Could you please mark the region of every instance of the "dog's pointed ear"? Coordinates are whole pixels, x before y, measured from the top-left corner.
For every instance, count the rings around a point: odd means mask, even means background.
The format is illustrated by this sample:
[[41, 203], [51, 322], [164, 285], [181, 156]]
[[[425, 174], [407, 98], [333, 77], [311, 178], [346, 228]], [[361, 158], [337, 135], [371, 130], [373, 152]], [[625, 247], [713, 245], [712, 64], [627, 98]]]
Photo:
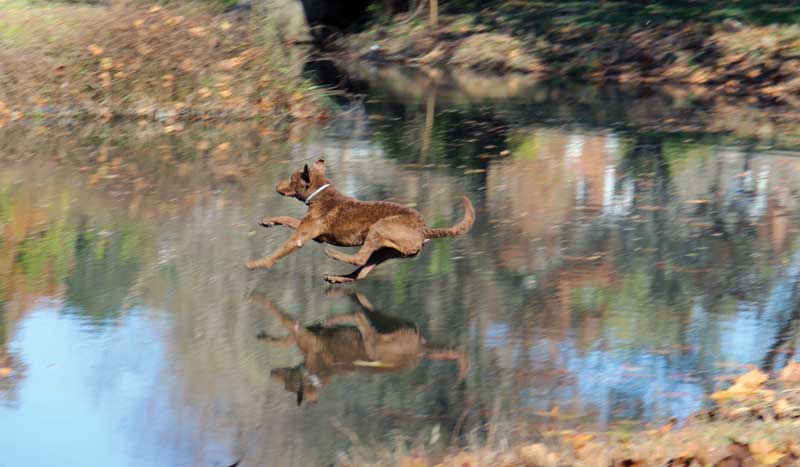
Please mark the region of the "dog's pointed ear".
[[304, 390], [301, 382], [300, 388], [297, 391], [297, 406], [300, 406], [303, 400], [304, 394]]
[[313, 170], [321, 175], [325, 175], [326, 168], [325, 161], [324, 159], [320, 159], [315, 162], [313, 166]]
[[301, 173], [301, 177], [304, 182], [309, 183], [311, 182], [311, 177], [308, 165], [307, 164], [303, 166], [305, 167]]

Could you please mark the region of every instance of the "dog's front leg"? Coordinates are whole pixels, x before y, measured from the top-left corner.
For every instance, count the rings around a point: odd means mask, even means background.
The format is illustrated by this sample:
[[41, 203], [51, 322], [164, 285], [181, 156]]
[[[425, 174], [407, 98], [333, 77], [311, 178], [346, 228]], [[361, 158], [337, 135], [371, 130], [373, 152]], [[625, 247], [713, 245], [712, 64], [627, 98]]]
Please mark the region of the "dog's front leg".
[[302, 223], [290, 237], [279, 249], [270, 256], [257, 260], [249, 261], [246, 266], [250, 269], [270, 268], [280, 259], [300, 248], [308, 241], [316, 237], [318, 233], [314, 230], [303, 228]]

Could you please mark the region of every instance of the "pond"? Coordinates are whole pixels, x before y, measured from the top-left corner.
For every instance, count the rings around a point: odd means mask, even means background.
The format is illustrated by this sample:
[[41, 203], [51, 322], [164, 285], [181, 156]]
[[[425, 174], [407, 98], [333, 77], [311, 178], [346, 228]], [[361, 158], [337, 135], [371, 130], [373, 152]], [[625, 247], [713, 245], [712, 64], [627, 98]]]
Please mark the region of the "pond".
[[[436, 448], [536, 438], [541, 431], [627, 429], [661, 425], [671, 417], [684, 418], [708, 405], [708, 395], [753, 365], [774, 372], [791, 359], [800, 334], [798, 212], [800, 155], [779, 133], [725, 125], [733, 116], [650, 91], [529, 83], [519, 77], [495, 78], [356, 66], [347, 77], [323, 64], [311, 68], [328, 81], [334, 75], [362, 97], [335, 98], [340, 110], [324, 128], [295, 129], [285, 138], [258, 122], [192, 124], [173, 132], [145, 122], [79, 126], [67, 121], [14, 123], [0, 131], [0, 456], [0, 465], [121, 466], [228, 466], [241, 458], [243, 465], [300, 466], [348, 463], [394, 449]], [[309, 245], [265, 271], [248, 271], [243, 263], [275, 249], [289, 236], [285, 227], [262, 229], [256, 222], [268, 215], [303, 216], [303, 204], [275, 194], [276, 182], [321, 156], [339, 190], [362, 199], [390, 199], [416, 208], [435, 226], [449, 226], [462, 217], [461, 195], [469, 196], [478, 211], [474, 228], [464, 237], [432, 240], [417, 258], [389, 261], [356, 285], [329, 287], [322, 274], [349, 272], [350, 267], [326, 258], [321, 245]], [[366, 315], [379, 333], [398, 328], [417, 329], [438, 352], [421, 353], [403, 369], [360, 362], [313, 374], [315, 366], [286, 336], [296, 320], [319, 335], [326, 327], [344, 333], [325, 342], [332, 346], [358, 345], [356, 328], [320, 320]]]

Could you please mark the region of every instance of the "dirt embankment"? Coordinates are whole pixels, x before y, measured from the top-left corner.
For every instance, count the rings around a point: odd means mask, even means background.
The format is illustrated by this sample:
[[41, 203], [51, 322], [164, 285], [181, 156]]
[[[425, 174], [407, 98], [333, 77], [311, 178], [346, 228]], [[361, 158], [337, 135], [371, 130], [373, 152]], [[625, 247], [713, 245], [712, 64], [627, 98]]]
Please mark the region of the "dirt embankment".
[[712, 24], [684, 22], [648, 27], [597, 25], [578, 26], [570, 25], [548, 30], [540, 35], [532, 34], [509, 35], [475, 24], [468, 16], [443, 17], [440, 27], [433, 31], [421, 21], [397, 21], [342, 40], [341, 47], [352, 57], [397, 62], [413, 65], [465, 67], [498, 73], [515, 72], [534, 74], [543, 79], [574, 78], [600, 83], [661, 84], [680, 84], [690, 86], [700, 96], [710, 93], [748, 100], [750, 104], [800, 106], [800, 27], [792, 25], [750, 26], [731, 21]]

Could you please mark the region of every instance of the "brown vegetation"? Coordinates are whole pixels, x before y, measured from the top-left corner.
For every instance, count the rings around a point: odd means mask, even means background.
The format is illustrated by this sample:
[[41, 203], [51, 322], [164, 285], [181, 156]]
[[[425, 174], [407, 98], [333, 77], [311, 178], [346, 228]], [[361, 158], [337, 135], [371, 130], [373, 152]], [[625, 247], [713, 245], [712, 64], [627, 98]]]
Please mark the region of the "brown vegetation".
[[288, 55], [302, 53], [279, 47], [259, 23], [243, 21], [214, 14], [207, 8], [192, 6], [163, 7], [155, 5], [132, 4], [107, 8], [91, 6], [25, 6], [0, 9], [0, 27], [8, 32], [0, 36], [0, 123], [34, 114], [66, 113], [106, 117], [123, 116], [175, 121], [179, 119], [236, 118], [311, 119], [323, 116], [318, 103], [320, 96], [289, 65], [302, 63], [302, 57]]
[[410, 64], [461, 66], [486, 71], [531, 73], [544, 78], [571, 77], [602, 83], [659, 84], [677, 83], [696, 86], [701, 91], [748, 99], [753, 103], [798, 105], [800, 58], [800, 29], [794, 26], [748, 26], [733, 22], [716, 24], [682, 22], [649, 27], [634, 28], [604, 24], [586, 25], [569, 24], [538, 35], [509, 35], [474, 23], [468, 16], [441, 17], [441, 27], [432, 33], [426, 25], [398, 22], [381, 29], [368, 31], [345, 40], [344, 47], [357, 57], [386, 60]]

